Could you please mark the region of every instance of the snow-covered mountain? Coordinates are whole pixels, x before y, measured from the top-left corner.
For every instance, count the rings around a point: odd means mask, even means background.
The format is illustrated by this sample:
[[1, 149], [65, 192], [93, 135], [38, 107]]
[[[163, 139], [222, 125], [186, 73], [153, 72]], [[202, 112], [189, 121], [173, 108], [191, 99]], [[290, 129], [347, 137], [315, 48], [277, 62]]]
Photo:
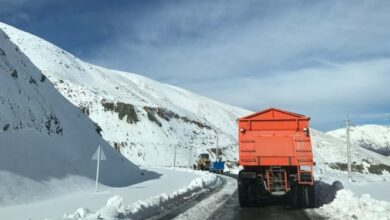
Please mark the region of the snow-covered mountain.
[[85, 189], [93, 190], [96, 171], [96, 162], [90, 159], [100, 144], [108, 159], [102, 163], [100, 183], [110, 186], [124, 186], [141, 181], [145, 179], [138, 167], [133, 164], [117, 152], [105, 141], [100, 137], [94, 123], [60, 94], [42, 72], [32, 64], [28, 57], [21, 52], [18, 46], [12, 43], [8, 35], [0, 29], [0, 181], [0, 206], [28, 202], [76, 192]]
[[107, 69], [84, 62], [63, 50], [42, 39], [2, 23], [0, 23], [0, 29], [4, 30], [10, 38], [48, 78], [63, 95], [71, 102], [78, 107], [102, 128], [102, 136], [124, 155], [132, 161], [139, 164], [172, 165], [176, 151], [176, 165], [188, 165], [196, 159], [199, 153], [208, 152], [216, 146], [216, 133], [218, 133], [219, 147], [224, 149], [225, 159], [237, 160], [237, 131], [236, 118], [250, 113], [249, 111], [221, 103], [174, 86], [165, 84], [134, 74]]
[[[190, 165], [190, 160], [194, 161], [198, 154], [216, 146], [216, 132], [218, 133], [219, 145], [224, 148], [225, 159], [236, 160], [238, 156], [236, 118], [252, 113], [246, 110], [223, 104], [176, 87], [158, 82], [135, 74], [106, 69], [84, 62], [70, 54], [42, 39], [4, 24], [0, 23], [0, 27], [9, 35], [11, 39], [54, 84], [57, 89], [69, 100], [77, 106], [103, 129], [102, 136], [130, 160], [140, 164], [165, 165], [172, 165], [176, 151], [176, 165]], [[340, 165], [343, 170], [346, 163], [346, 151], [345, 144], [342, 140], [312, 129], [313, 143], [317, 164], [334, 167]], [[354, 160], [359, 169], [364, 163], [376, 165], [383, 164], [390, 165], [387, 158], [357, 146], [354, 155]]]
[[[351, 128], [350, 136], [351, 142], [360, 146], [386, 156], [390, 156], [390, 126], [374, 125], [362, 125], [358, 126], [355, 126]], [[338, 138], [345, 140], [346, 138], [346, 131], [344, 127], [339, 129], [327, 132], [327, 134], [331, 135]]]
[[[329, 167], [333, 169], [347, 171], [347, 151], [346, 142], [339, 138], [334, 137], [328, 134], [318, 131], [314, 129], [311, 129], [312, 141], [314, 151], [314, 155], [317, 169], [323, 171], [329, 169]], [[351, 157], [354, 171], [362, 174], [366, 173], [379, 174], [390, 174], [390, 158], [387, 157], [366, 149], [362, 147], [357, 144], [352, 144]]]

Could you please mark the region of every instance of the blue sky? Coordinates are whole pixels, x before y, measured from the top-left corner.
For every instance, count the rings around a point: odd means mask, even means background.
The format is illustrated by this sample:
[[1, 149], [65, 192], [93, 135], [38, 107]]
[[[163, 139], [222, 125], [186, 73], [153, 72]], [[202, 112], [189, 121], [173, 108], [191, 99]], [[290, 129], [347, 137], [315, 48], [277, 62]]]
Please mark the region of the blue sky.
[[69, 0], [0, 0], [0, 20], [23, 30], [30, 32], [59, 46], [88, 62], [107, 67], [141, 74], [156, 80], [176, 85], [220, 101], [255, 111], [272, 106], [282, 108], [311, 116], [313, 127], [323, 130], [328, 130], [341, 127], [347, 114], [358, 124], [369, 123], [390, 124], [390, 1], [325, 1], [261, 0], [245, 1], [225, 0], [217, 1], [195, 0], [181, 1]]

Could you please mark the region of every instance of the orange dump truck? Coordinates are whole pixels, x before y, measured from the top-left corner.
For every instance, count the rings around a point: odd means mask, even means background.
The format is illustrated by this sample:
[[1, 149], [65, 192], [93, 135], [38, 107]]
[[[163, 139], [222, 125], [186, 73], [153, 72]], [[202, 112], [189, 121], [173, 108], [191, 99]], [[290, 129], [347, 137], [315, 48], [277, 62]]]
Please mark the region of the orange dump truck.
[[303, 115], [273, 108], [272, 108], [238, 119], [239, 135], [239, 164], [244, 167], [240, 172], [238, 178], [238, 184], [239, 202], [242, 207], [251, 206], [262, 203], [273, 197], [283, 197], [295, 207], [313, 207], [315, 202], [314, 191], [313, 164], [314, 165], [312, 149], [309, 128], [309, 122], [310, 118]]

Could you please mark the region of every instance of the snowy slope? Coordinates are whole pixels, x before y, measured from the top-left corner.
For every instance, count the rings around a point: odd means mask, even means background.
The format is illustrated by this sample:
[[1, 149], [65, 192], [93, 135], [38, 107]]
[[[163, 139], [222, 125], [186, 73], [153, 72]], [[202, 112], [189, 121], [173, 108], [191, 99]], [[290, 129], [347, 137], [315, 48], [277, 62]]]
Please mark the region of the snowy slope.
[[94, 123], [60, 94], [46, 78], [31, 62], [9, 38], [7, 34], [0, 30], [0, 162], [0, 206], [24, 203], [77, 192], [86, 189], [93, 190], [97, 162], [90, 159], [99, 144], [109, 160], [102, 162], [100, 183], [110, 186], [124, 186], [144, 180], [145, 178], [141, 176], [139, 168], [119, 154], [106, 142], [98, 135]]
[[[351, 131], [350, 136], [352, 142], [361, 146], [365, 148], [390, 157], [390, 126], [374, 125], [362, 125], [360, 126], [354, 126]], [[339, 129], [327, 132], [327, 134], [331, 135], [338, 138], [346, 140], [346, 133], [345, 128], [341, 128]]]
[[139, 75], [107, 69], [86, 63], [61, 49], [39, 38], [1, 23], [0, 26], [30, 59], [49, 79], [62, 94], [74, 104], [82, 109], [91, 119], [99, 124], [103, 130], [103, 137], [128, 158], [139, 164], [172, 165], [174, 152], [177, 152], [177, 165], [187, 166], [196, 159], [198, 154], [216, 146], [216, 132], [220, 141], [218, 145], [226, 150], [224, 159], [237, 160], [237, 150], [236, 143], [237, 137], [236, 118], [250, 113], [250, 112], [203, 97], [177, 87], [157, 82]]
[[[314, 129], [311, 129], [312, 141], [313, 146], [315, 153], [316, 161], [321, 162], [335, 163], [338, 162], [347, 163], [347, 150], [345, 141]], [[364, 159], [369, 160], [374, 160], [379, 161], [383, 159], [386, 164], [387, 158], [381, 155], [377, 154], [373, 152], [368, 152], [363, 148], [358, 145], [353, 145], [352, 148], [353, 153], [352, 157], [352, 161], [360, 162]]]

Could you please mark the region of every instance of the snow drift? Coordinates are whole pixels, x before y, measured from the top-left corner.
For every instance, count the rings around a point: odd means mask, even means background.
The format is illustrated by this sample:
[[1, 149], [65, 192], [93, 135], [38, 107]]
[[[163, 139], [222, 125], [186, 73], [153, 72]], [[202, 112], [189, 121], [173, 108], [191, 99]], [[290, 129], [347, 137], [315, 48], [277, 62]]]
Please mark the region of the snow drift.
[[390, 203], [383, 201], [379, 201], [371, 198], [370, 194], [364, 194], [360, 196], [356, 196], [353, 192], [349, 190], [344, 189], [337, 192], [335, 200], [331, 203], [320, 208], [317, 212], [331, 219], [377, 219], [386, 220], [390, 219]]
[[165, 193], [152, 197], [146, 200], [141, 200], [129, 205], [124, 205], [123, 198], [119, 195], [114, 196], [107, 200], [106, 205], [96, 212], [93, 212], [86, 208], [80, 208], [73, 214], [64, 214], [66, 219], [134, 219], [132, 220], [140, 219], [145, 219], [158, 214], [178, 204], [183, 203], [202, 194], [206, 193], [214, 189], [221, 184], [220, 179], [214, 174], [206, 172], [188, 170], [184, 169], [175, 169], [179, 171], [192, 173], [198, 176], [187, 186], [179, 189], [169, 194]]

